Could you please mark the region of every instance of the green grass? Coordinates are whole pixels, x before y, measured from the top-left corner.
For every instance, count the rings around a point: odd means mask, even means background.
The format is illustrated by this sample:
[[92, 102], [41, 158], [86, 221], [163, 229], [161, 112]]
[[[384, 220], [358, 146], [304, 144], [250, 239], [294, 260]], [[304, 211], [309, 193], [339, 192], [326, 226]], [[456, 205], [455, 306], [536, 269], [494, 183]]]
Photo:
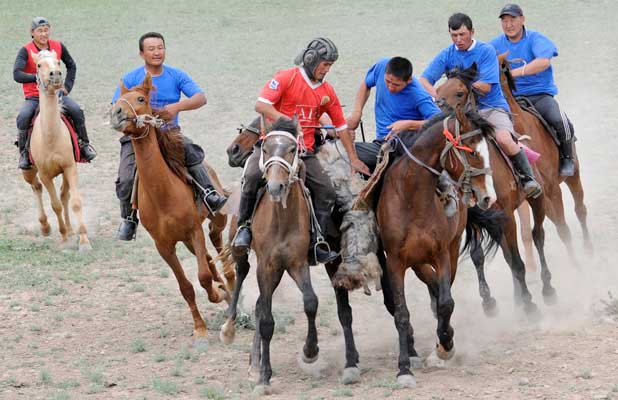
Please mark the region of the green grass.
[[158, 379], [160, 378], [154, 378], [152, 383], [152, 387], [156, 392], [167, 395], [174, 395], [178, 394], [180, 390], [179, 385], [174, 382]]
[[60, 389], [67, 389], [76, 388], [80, 386], [80, 382], [74, 379], [68, 379], [57, 384], [56, 387]]
[[355, 395], [354, 394], [352, 390], [348, 388], [338, 388], [334, 391], [333, 396], [336, 397], [352, 397]]
[[147, 351], [146, 350], [146, 346], [144, 341], [140, 338], [136, 338], [131, 342], [130, 346], [131, 352], [135, 353], [139, 353]]
[[99, 385], [103, 385], [104, 376], [101, 370], [97, 368], [94, 369], [84, 368], [81, 371], [82, 375], [88, 380], [92, 383]]
[[45, 385], [50, 385], [52, 382], [52, 378], [51, 373], [47, 370], [41, 370], [39, 374], [39, 380], [40, 384]]
[[211, 400], [222, 400], [226, 399], [226, 396], [224, 392], [221, 388], [209, 387], [204, 387], [206, 388], [202, 388], [199, 392], [200, 397], [205, 398]]

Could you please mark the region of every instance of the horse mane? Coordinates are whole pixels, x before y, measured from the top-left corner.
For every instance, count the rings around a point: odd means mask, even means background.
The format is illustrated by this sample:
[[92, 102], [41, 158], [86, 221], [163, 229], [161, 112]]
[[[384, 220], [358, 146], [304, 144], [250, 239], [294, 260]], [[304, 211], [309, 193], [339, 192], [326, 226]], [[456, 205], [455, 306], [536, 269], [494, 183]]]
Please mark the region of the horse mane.
[[477, 79], [478, 73], [477, 71], [470, 68], [466, 69], [458, 68], [460, 67], [455, 67], [446, 73], [447, 79], [455, 78], [460, 80], [465, 84], [470, 92], [472, 88], [472, 83]]
[[467, 109], [465, 113], [466, 118], [470, 121], [472, 125], [481, 130], [483, 137], [493, 136], [495, 130], [494, 126], [477, 111], [473, 109]]
[[509, 89], [510, 88], [511, 92], [515, 92], [516, 90], [516, 84], [511, 72], [510, 64], [508, 61], [504, 60], [501, 66], [501, 68], [505, 75], [508, 85]]
[[278, 120], [273, 123], [271, 129], [268, 131], [283, 131], [287, 132], [291, 134], [295, 137], [298, 135], [297, 122], [293, 120], [284, 117], [280, 117]]
[[173, 127], [162, 130], [156, 129], [157, 141], [163, 157], [168, 166], [183, 182], [188, 183], [186, 174], [184, 146], [181, 131], [179, 127]]

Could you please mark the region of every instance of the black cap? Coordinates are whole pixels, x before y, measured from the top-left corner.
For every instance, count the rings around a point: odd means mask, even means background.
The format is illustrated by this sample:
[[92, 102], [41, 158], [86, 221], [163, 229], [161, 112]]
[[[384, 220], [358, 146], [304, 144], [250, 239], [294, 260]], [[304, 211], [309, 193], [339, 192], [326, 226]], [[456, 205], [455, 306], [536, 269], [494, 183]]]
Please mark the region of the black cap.
[[503, 7], [501, 11], [500, 10], [499, 18], [501, 18], [505, 15], [509, 15], [515, 17], [519, 17], [523, 16], [523, 12], [520, 6], [516, 4], [508, 4]]

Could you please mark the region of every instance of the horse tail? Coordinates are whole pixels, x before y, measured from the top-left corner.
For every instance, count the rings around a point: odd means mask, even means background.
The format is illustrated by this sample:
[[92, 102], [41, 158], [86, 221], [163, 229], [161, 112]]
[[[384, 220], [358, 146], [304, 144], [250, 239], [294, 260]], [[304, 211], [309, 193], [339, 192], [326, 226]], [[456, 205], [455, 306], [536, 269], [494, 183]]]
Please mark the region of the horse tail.
[[503, 235], [503, 227], [506, 217], [503, 211], [494, 209], [482, 210], [477, 206], [467, 208], [466, 239], [461, 253], [472, 251], [476, 246], [481, 246], [485, 255], [491, 254], [491, 258], [495, 255]]

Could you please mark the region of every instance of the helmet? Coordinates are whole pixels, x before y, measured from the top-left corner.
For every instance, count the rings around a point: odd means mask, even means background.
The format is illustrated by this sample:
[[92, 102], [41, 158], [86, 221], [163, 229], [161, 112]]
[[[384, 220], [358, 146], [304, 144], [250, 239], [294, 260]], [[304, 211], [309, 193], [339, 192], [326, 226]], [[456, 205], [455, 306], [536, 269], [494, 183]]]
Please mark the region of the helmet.
[[43, 17], [35, 17], [31, 22], [31, 32], [40, 26], [43, 26], [48, 25], [46, 26], [51, 27], [49, 20]]
[[295, 62], [296, 66], [302, 64], [309, 77], [312, 78], [316, 67], [323, 61], [334, 62], [338, 59], [338, 52], [337, 48], [333, 42], [326, 38], [319, 37], [311, 41], [303, 51], [296, 57]]

